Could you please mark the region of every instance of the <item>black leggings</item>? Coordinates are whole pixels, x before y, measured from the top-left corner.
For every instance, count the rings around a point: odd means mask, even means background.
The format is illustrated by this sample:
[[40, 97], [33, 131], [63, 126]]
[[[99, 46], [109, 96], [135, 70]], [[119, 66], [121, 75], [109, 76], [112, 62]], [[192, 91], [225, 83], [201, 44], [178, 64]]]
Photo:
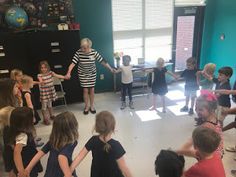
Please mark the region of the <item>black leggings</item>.
[[122, 86], [121, 90], [122, 88], [121, 92], [122, 96], [122, 101], [125, 102], [126, 92], [128, 92], [129, 100], [130, 101], [132, 101], [132, 83], [127, 84], [123, 84], [122, 82]]

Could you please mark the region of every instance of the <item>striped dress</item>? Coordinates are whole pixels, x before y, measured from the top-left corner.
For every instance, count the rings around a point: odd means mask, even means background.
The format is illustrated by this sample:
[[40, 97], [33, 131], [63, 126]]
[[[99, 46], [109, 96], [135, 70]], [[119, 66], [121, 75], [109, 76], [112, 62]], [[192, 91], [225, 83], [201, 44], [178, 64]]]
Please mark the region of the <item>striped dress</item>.
[[72, 63], [76, 64], [74, 65], [78, 64], [78, 74], [81, 86], [81, 87], [88, 88], [94, 87], [96, 82], [96, 66], [95, 62], [97, 61], [100, 63], [104, 61], [105, 62], [107, 62], [103, 58], [96, 50], [92, 49], [91, 52], [87, 53], [82, 52], [80, 48], [75, 54], [72, 60]]
[[56, 97], [57, 99], [55, 88], [53, 84], [53, 72], [51, 71], [45, 74], [38, 74], [38, 78], [40, 77], [44, 83], [45, 84], [41, 84], [39, 85], [40, 95], [40, 101], [43, 102], [50, 102], [55, 101]]

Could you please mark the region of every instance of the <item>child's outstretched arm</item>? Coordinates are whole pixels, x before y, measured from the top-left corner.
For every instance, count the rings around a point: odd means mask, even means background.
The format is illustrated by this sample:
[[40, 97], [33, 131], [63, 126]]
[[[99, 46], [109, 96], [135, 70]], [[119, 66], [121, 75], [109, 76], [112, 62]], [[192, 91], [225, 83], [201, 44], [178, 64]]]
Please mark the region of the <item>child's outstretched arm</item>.
[[222, 94], [229, 95], [231, 94], [236, 95], [236, 90], [231, 90], [222, 89], [218, 90], [214, 90], [215, 94], [216, 93]]
[[167, 74], [171, 75], [173, 77], [177, 80], [179, 79], [179, 77], [170, 71], [167, 71]]
[[132, 175], [127, 165], [126, 164], [124, 156], [123, 156], [117, 160], [117, 163], [121, 171], [124, 176], [125, 177], [132, 177]]
[[62, 75], [58, 74], [57, 74], [54, 72], [52, 72], [53, 77], [55, 77], [61, 79], [65, 79], [68, 78]]
[[61, 169], [63, 171], [64, 177], [72, 177], [72, 172], [71, 172], [67, 157], [65, 155], [61, 155], [61, 153], [58, 157], [58, 161]]
[[23, 146], [23, 144], [19, 143], [20, 144], [16, 144], [14, 148], [14, 153], [13, 158], [14, 156], [14, 162], [18, 172], [18, 176], [21, 177], [26, 177], [27, 175], [27, 174], [24, 168], [21, 154]]
[[38, 152], [33, 158], [28, 165], [25, 170], [26, 170], [27, 174], [29, 175], [31, 171], [33, 168], [37, 163], [45, 154], [43, 151], [39, 150]]
[[81, 161], [85, 158], [89, 151], [84, 147], [77, 156], [72, 163], [70, 167], [71, 172], [73, 172], [77, 166], [81, 163]]
[[200, 77], [202, 73], [202, 71], [197, 71], [196, 76], [197, 84], [200, 85]]
[[189, 140], [188, 138], [188, 141], [182, 145], [180, 149], [176, 150], [176, 152], [177, 154], [191, 157], [197, 158], [196, 155], [195, 150], [193, 148], [193, 141], [191, 137]]

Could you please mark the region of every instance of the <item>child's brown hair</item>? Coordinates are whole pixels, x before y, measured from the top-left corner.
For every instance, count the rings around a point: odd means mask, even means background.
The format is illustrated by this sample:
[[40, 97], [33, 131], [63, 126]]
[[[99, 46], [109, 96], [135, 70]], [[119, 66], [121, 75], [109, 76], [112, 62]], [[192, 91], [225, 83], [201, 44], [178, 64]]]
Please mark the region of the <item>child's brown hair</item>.
[[115, 119], [112, 113], [111, 113], [107, 111], [102, 111], [96, 115], [95, 127], [95, 131], [100, 134], [103, 138], [104, 142], [106, 143], [104, 147], [104, 151], [109, 152], [109, 151], [111, 148], [110, 144], [107, 143], [105, 139], [105, 137], [111, 133], [113, 133], [115, 129], [115, 123], [116, 125]]
[[200, 153], [206, 154], [210, 154], [214, 152], [218, 147], [220, 143], [221, 139], [220, 135], [212, 129], [200, 126], [195, 129], [192, 134], [193, 143], [194, 147], [199, 149]]
[[63, 147], [68, 144], [72, 144], [73, 143], [77, 140], [79, 135], [78, 130], [78, 123], [76, 119], [74, 114], [72, 112], [66, 111], [68, 112], [64, 112], [56, 116], [54, 120], [53, 125], [52, 131], [50, 135], [49, 141], [51, 145], [54, 149], [59, 150]]
[[45, 60], [44, 60], [40, 62], [39, 65], [39, 70], [41, 74], [41, 66], [44, 65], [45, 65], [48, 70], [49, 71], [50, 71], [50, 67], [49, 63]]
[[190, 65], [196, 66], [196, 61], [194, 57], [191, 57], [187, 59], [186, 62], [188, 64], [192, 64]]
[[225, 66], [227, 67], [223, 67], [218, 70], [218, 73], [224, 74], [226, 76], [230, 78], [231, 77], [233, 73], [233, 69], [231, 67]]
[[11, 79], [16, 80], [16, 76], [19, 75], [23, 75], [23, 74], [22, 70], [17, 69], [13, 69], [10, 73], [10, 77]]

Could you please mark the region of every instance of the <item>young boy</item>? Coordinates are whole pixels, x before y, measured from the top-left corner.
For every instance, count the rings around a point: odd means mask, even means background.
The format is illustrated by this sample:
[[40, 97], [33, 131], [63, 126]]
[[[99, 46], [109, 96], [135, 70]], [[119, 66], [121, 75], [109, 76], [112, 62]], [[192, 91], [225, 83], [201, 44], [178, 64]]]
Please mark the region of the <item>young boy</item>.
[[[193, 111], [193, 109], [195, 102], [196, 96], [196, 92], [199, 88], [198, 84], [197, 83], [196, 74], [198, 70], [196, 68], [196, 61], [195, 59], [191, 57], [192, 58], [187, 59], [186, 63], [187, 67], [188, 68], [184, 70], [180, 77], [183, 77], [185, 80], [185, 93], [186, 99], [185, 106], [179, 110], [182, 112], [188, 112], [191, 116], [194, 112]], [[188, 108], [190, 97], [191, 99], [191, 105], [190, 109]]]
[[120, 107], [121, 110], [125, 109], [126, 105], [126, 92], [128, 92], [129, 100], [129, 105], [130, 109], [134, 109], [132, 98], [132, 86], [133, 78], [132, 69], [132, 65], [130, 65], [131, 59], [132, 58], [128, 55], [124, 55], [122, 58], [123, 66], [120, 67], [116, 72], [116, 73], [121, 72], [121, 79], [122, 85], [121, 92], [122, 96], [121, 101], [122, 99], [121, 108]]
[[194, 165], [187, 170], [184, 174], [184, 177], [226, 177], [224, 168], [222, 162], [221, 157], [216, 153], [215, 152], [219, 145], [221, 140], [221, 138], [219, 134], [213, 130], [205, 127], [198, 127], [193, 131], [192, 136], [194, 148], [199, 161]]
[[156, 156], [155, 165], [155, 171], [156, 175], [159, 175], [159, 177], [180, 177], [182, 176], [185, 163], [185, 160], [183, 156], [181, 156], [174, 152], [169, 150], [161, 150], [157, 157]]

